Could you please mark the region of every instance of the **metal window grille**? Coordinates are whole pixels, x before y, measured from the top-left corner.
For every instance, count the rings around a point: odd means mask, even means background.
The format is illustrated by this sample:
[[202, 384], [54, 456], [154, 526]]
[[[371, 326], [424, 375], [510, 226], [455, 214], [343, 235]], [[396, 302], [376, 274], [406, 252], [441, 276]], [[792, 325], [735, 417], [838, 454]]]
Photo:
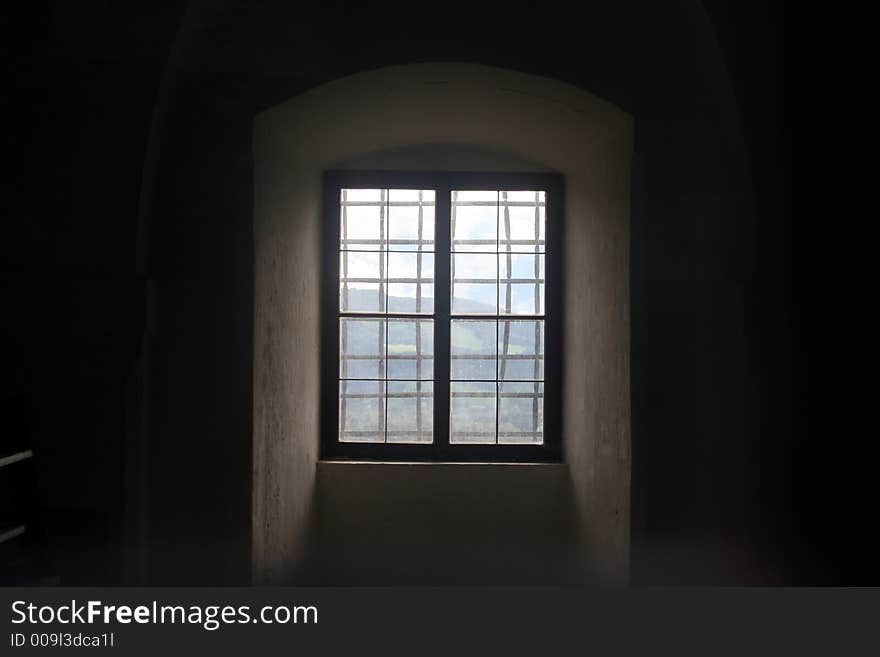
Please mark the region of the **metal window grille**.
[[[451, 442], [512, 442], [543, 443], [544, 284], [544, 233], [546, 201], [544, 192], [538, 191], [517, 194], [516, 201], [508, 191], [494, 191], [495, 199], [469, 199], [466, 194], [453, 189], [450, 220], [452, 239], [451, 277], [453, 302], [452, 321], [468, 317], [469, 321], [495, 323], [494, 353], [470, 354], [456, 353], [455, 332], [453, 328], [451, 360], [473, 360], [494, 361], [494, 377], [474, 376], [456, 377], [454, 363], [451, 397], [472, 400], [495, 398], [494, 427], [488, 430], [456, 421], [456, 406], [453, 400], [450, 437]], [[495, 313], [486, 313], [486, 319], [474, 318], [480, 314], [455, 310], [457, 289], [464, 285], [494, 285], [496, 292]], [[494, 240], [487, 236], [463, 237], [459, 217], [464, 208], [494, 208], [496, 213]], [[496, 261], [494, 278], [461, 276], [456, 273], [456, 261], [479, 256], [494, 257]], [[513, 353], [511, 346], [511, 328], [515, 323], [532, 324], [533, 340], [531, 353]], [[529, 400], [531, 407], [527, 429], [520, 420], [513, 428], [507, 419], [512, 400]], [[529, 288], [532, 304], [529, 312], [520, 312], [513, 307], [514, 285]], [[511, 209], [522, 210], [520, 220], [530, 215], [531, 234], [527, 237], [520, 231], [515, 237]], [[515, 275], [514, 259], [533, 260], [531, 276]], [[530, 373], [520, 367], [514, 376], [507, 375], [511, 361], [523, 361], [532, 365]], [[463, 382], [471, 384], [494, 384], [494, 391], [488, 391], [486, 386], [469, 386]], [[531, 318], [528, 322], [519, 321], [524, 316]]]
[[559, 459], [560, 337], [558, 314], [547, 315], [547, 309], [560, 309], [560, 267], [557, 255], [559, 248], [561, 178], [551, 174], [484, 174], [372, 172], [329, 172], [325, 179], [325, 202], [329, 223], [325, 225], [325, 270], [322, 334], [331, 339], [322, 349], [322, 453], [325, 457], [454, 460], [555, 460]]
[[[342, 189], [340, 199], [340, 348], [339, 439], [345, 442], [431, 442], [433, 438], [433, 228], [434, 194], [432, 190], [372, 190], [360, 191]], [[397, 352], [388, 337], [411, 329], [413, 352]], [[355, 228], [352, 215], [359, 215], [365, 226]], [[395, 223], [412, 224], [408, 230], [396, 230]], [[406, 271], [408, 275], [395, 275], [395, 269]], [[360, 334], [356, 345], [351, 333]], [[400, 233], [413, 233], [412, 237], [400, 237]], [[403, 295], [395, 297], [396, 289]]]

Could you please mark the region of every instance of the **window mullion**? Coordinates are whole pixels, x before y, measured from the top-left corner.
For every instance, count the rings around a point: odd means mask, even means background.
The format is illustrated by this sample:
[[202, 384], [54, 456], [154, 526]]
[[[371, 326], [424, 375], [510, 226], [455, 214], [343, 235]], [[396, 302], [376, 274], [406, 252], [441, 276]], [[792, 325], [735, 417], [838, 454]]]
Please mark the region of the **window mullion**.
[[450, 276], [451, 246], [450, 223], [451, 210], [450, 199], [451, 187], [439, 185], [436, 190], [435, 209], [435, 279], [434, 374], [434, 436], [435, 454], [439, 459], [448, 454], [449, 441], [450, 367], [450, 305], [451, 301]]

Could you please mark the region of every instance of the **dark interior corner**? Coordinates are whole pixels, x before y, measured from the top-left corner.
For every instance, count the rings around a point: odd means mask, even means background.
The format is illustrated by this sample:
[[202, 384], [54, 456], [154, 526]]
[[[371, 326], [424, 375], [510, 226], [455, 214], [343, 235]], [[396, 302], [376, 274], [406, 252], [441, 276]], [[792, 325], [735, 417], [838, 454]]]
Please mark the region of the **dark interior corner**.
[[[629, 580], [634, 585], [877, 584], [872, 548], [862, 539], [868, 460], [858, 458], [867, 404], [841, 398], [845, 364], [819, 353], [833, 322], [818, 317], [805, 328], [792, 312], [803, 293], [840, 316], [848, 306], [836, 293], [849, 269], [824, 277], [813, 271], [824, 215], [859, 212], [852, 200], [858, 181], [839, 169], [863, 119], [842, 78], [856, 58], [846, 37], [856, 16], [826, 16], [806, 4], [714, 1], [544, 3], [538, 13], [454, 2], [386, 4], [218, 1], [168, 2], [16, 3], [5, 25], [15, 36], [5, 41], [7, 128], [15, 159], [4, 245], [1, 456], [31, 453], [0, 469], [0, 533], [26, 520], [27, 532], [0, 545], [12, 582], [73, 584], [239, 584], [267, 578], [252, 571], [254, 480], [254, 120], [259, 114], [327, 81], [384, 66], [465, 61], [569, 82], [632, 115], [635, 133], [630, 205], [629, 282], [632, 463]], [[527, 532], [519, 532], [520, 509], [484, 517], [473, 506], [493, 493], [472, 480], [445, 506], [425, 495], [412, 471], [392, 476], [392, 488], [377, 490], [369, 470], [358, 471], [360, 492], [335, 486], [345, 468], [322, 474], [310, 534], [293, 539], [274, 526], [267, 530], [276, 544], [333, 545], [333, 550], [312, 549], [296, 564], [267, 564], [290, 583], [375, 583], [383, 578], [370, 557], [383, 558], [368, 532], [404, 532], [411, 516], [388, 497], [395, 491], [436, 514], [448, 551], [477, 536], [463, 571], [430, 550], [427, 524], [416, 522], [406, 545], [430, 552], [420, 570], [399, 564], [388, 583], [530, 583], [583, 581], [566, 566], [568, 499], [561, 499]], [[830, 369], [823, 393], [814, 384], [818, 370], [798, 363], [795, 339], [811, 342], [812, 362]], [[346, 524], [327, 525], [328, 512], [358, 508], [359, 517]], [[514, 563], [537, 552], [555, 560], [551, 570]], [[489, 557], [502, 539], [519, 546], [504, 562]], [[842, 241], [859, 242], [855, 224], [835, 220]], [[559, 485], [552, 475], [536, 475], [522, 490]], [[359, 559], [339, 547], [354, 534]]]

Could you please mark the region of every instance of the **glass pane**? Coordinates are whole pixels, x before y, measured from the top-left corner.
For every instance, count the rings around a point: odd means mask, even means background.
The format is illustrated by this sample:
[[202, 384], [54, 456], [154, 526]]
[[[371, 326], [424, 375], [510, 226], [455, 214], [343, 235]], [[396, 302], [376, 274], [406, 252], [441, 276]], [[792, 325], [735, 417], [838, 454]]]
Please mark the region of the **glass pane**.
[[496, 252], [497, 247], [498, 195], [497, 191], [451, 191], [451, 228], [452, 250], [460, 252]]
[[510, 254], [498, 255], [499, 265], [499, 314], [515, 315], [519, 314], [536, 315], [544, 314], [544, 287], [545, 279], [543, 255]]
[[499, 443], [516, 443], [541, 444], [543, 440], [543, 383], [501, 383], [500, 388], [498, 429]]
[[497, 321], [493, 320], [453, 320], [451, 328], [451, 380], [485, 380], [494, 381], [497, 375], [496, 364], [496, 357]]
[[388, 379], [411, 379], [425, 380], [433, 378], [433, 351], [434, 329], [433, 320], [389, 320], [387, 340]]
[[339, 410], [339, 440], [345, 442], [384, 442], [385, 411], [384, 402], [384, 381], [360, 381], [340, 380]]
[[451, 313], [456, 314], [495, 314], [497, 307], [497, 264], [495, 255], [475, 254], [453, 254], [452, 263], [452, 304]]
[[343, 189], [341, 193], [340, 206], [340, 249], [376, 251], [385, 249], [385, 217], [386, 207], [385, 190], [375, 189]]
[[498, 334], [499, 372], [498, 379], [503, 380], [518, 380], [523, 381], [535, 380], [542, 381], [544, 377], [544, 320], [500, 320]]
[[387, 442], [406, 443], [418, 442], [423, 443], [431, 443], [433, 438], [433, 382], [410, 382], [388, 381], [387, 386]]
[[388, 257], [388, 298], [387, 303], [389, 312], [410, 312], [433, 313], [434, 277], [434, 253], [415, 253], [389, 252]]
[[348, 311], [383, 312], [385, 307], [384, 275], [386, 254], [342, 251], [340, 255], [340, 310]]
[[389, 232], [388, 249], [394, 251], [434, 251], [435, 190], [389, 190], [388, 227]]
[[525, 192], [501, 192], [499, 216], [499, 251], [543, 253], [545, 249], [545, 193], [538, 191], [529, 191]]
[[496, 382], [452, 382], [450, 396], [450, 443], [495, 443]]
[[340, 379], [380, 379], [385, 377], [385, 319], [355, 319], [341, 318], [340, 323]]

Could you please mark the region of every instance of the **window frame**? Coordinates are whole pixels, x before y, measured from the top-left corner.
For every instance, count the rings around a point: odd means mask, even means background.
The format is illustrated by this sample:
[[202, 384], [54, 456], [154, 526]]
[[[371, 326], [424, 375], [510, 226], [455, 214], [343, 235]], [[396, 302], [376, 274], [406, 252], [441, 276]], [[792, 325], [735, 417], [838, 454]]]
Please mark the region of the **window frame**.
[[[321, 280], [321, 402], [320, 435], [321, 459], [329, 460], [472, 462], [561, 462], [561, 400], [563, 325], [563, 259], [564, 183], [561, 175], [552, 173], [328, 170], [323, 177], [322, 214], [323, 222]], [[434, 284], [434, 314], [423, 316], [434, 320], [433, 439], [432, 444], [360, 443], [338, 441], [339, 383], [339, 240], [340, 236], [339, 201], [342, 188], [435, 189]], [[451, 249], [450, 220], [451, 190], [545, 191], [544, 392], [543, 444], [453, 444], [449, 442], [450, 371], [451, 285], [450, 277]], [[487, 315], [483, 319], [497, 319], [498, 315]]]

